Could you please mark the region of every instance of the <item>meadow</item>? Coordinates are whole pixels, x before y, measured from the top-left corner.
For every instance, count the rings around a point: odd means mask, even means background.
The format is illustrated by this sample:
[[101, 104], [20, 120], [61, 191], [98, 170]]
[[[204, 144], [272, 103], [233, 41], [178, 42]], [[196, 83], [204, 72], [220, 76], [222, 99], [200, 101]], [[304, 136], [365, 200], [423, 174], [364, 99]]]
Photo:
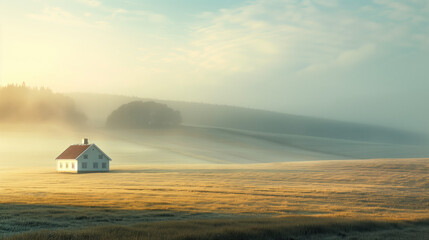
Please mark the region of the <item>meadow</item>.
[[395, 221], [389, 221], [385, 222], [364, 220], [312, 217], [286, 217], [284, 218], [270, 218], [230, 219], [201, 220], [169, 221], [135, 224], [130, 226], [116, 225], [101, 226], [76, 230], [39, 231], [16, 235], [5, 239], [12, 240], [32, 240], [59, 239], [76, 240], [81, 239], [112, 240], [116, 239], [163, 240], [167, 239], [194, 240], [237, 240], [244, 239], [249, 240], [272, 239], [286, 240], [299, 239], [373, 239], [394, 239], [398, 240], [413, 239], [427, 239], [429, 220], [399, 222]]
[[[338, 234], [343, 227], [346, 232], [359, 230], [359, 224], [384, 227], [370, 227], [369, 230], [388, 228], [397, 231], [404, 224], [416, 223], [411, 227], [420, 226], [420, 230], [414, 230], [415, 234], [427, 234], [427, 218], [429, 210], [429, 159], [375, 159], [371, 160], [318, 161], [252, 164], [198, 164], [130, 166], [114, 167], [110, 173], [82, 174], [58, 174], [51, 169], [43, 168], [0, 171], [0, 234], [19, 239], [17, 234], [44, 229], [51, 231], [62, 230], [61, 234], [70, 235], [70, 229], [79, 229], [80, 234], [96, 233], [104, 225], [119, 225], [117, 231], [125, 231], [123, 228], [142, 233], [142, 227], [135, 225], [144, 222], [155, 225], [179, 220], [185, 224], [204, 224], [205, 219], [219, 219], [212, 221], [237, 222], [227, 232], [243, 232], [260, 220], [255, 220], [246, 227], [239, 223], [251, 219], [266, 219], [260, 221], [278, 221], [273, 225], [289, 225], [296, 221], [287, 221], [283, 218], [307, 216], [317, 229], [333, 228], [322, 218], [331, 218], [328, 222], [340, 228], [333, 234]], [[261, 224], [262, 228], [271, 233], [276, 234], [289, 228], [284, 226], [276, 230], [270, 230], [273, 224]], [[193, 231], [186, 231], [186, 234], [199, 234]], [[30, 234], [49, 234], [49, 232], [29, 233]], [[220, 231], [217, 227], [209, 231]], [[225, 237], [211, 239], [229, 239]], [[58, 239], [74, 239], [67, 237]], [[34, 236], [28, 239], [38, 239]], [[177, 239], [172, 235], [165, 235]]]

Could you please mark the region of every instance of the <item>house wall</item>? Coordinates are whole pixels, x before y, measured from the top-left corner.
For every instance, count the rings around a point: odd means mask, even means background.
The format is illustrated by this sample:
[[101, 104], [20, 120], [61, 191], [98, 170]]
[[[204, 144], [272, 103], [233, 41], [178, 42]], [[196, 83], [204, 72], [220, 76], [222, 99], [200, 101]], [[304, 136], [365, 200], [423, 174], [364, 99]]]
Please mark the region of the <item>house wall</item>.
[[78, 164], [77, 160], [73, 159], [64, 159], [60, 160], [57, 160], [56, 165], [57, 163], [57, 171], [60, 172], [75, 172], [75, 174], [78, 170]]
[[[91, 147], [90, 147], [77, 158], [78, 162], [78, 166], [77, 171], [80, 172], [108, 172], [110, 167], [109, 160], [95, 145], [91, 145]], [[98, 168], [94, 168], [94, 163], [98, 163]], [[106, 168], [102, 168], [102, 163], [106, 163]], [[83, 169], [83, 163], [86, 163], [87, 167]], [[99, 158], [99, 155], [102, 155], [102, 159]], [[87, 155], [87, 159], [85, 159], [85, 155]]]

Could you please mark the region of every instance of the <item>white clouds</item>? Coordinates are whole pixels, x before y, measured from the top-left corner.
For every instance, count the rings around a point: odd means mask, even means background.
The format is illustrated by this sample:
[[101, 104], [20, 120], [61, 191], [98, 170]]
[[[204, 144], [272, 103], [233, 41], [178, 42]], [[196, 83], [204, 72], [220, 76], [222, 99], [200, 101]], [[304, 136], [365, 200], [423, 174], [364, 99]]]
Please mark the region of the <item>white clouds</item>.
[[101, 5], [101, 2], [96, 0], [76, 0], [79, 2], [87, 5], [91, 7], [97, 7]]
[[135, 11], [136, 15], [143, 17], [144, 19], [148, 19], [150, 22], [157, 23], [164, 23], [168, 22], [168, 17], [167, 17], [164, 15], [156, 13], [144, 11]]
[[35, 13], [27, 15], [29, 18], [50, 23], [51, 24], [58, 24], [67, 26], [82, 27], [86, 27], [105, 28], [109, 26], [109, 23], [106, 21], [98, 20], [92, 21], [89, 19], [92, 14], [87, 12], [83, 13], [81, 17], [70, 12], [58, 7], [47, 7], [40, 13]]
[[361, 63], [375, 54], [376, 50], [375, 44], [366, 44], [355, 49], [350, 49], [344, 50], [337, 55], [334, 59], [326, 61], [321, 62], [317, 62], [313, 64], [298, 72], [297, 75], [301, 77], [312, 77], [331, 72], [336, 72], [340, 71], [344, 68], [348, 68], [352, 67], [357, 64]]
[[111, 22], [126, 21], [139, 21], [160, 24], [160, 23], [164, 24], [169, 22], [168, 18], [164, 15], [141, 10], [129, 10], [122, 8], [113, 8], [109, 6], [101, 6], [101, 1], [89, 0], [79, 0], [77, 1], [92, 7], [99, 7], [91, 12], [86, 11], [86, 12], [77, 10], [71, 11], [67, 8], [49, 6], [44, 8], [44, 10], [40, 13], [36, 13], [28, 14], [28, 17], [34, 19], [57, 24], [61, 24], [70, 26], [93, 27], [105, 28], [111, 25]]
[[189, 44], [186, 48], [181, 48], [180, 55], [185, 55], [188, 62], [195, 65], [199, 69], [205, 69], [209, 71], [242, 72], [247, 72], [251, 71], [256, 67], [267, 64], [281, 52], [281, 43], [285, 29], [282, 27], [278, 28], [274, 27], [267, 21], [256, 17], [259, 14], [265, 14], [263, 8], [253, 5], [237, 9], [227, 10], [226, 9], [217, 14], [206, 14], [202, 16], [203, 22], [201, 25], [197, 25], [190, 36], [191, 38]]
[[[410, 42], [412, 27], [404, 24], [398, 25], [389, 20], [393, 17], [400, 19], [411, 19], [404, 16], [412, 15], [416, 10], [415, 5], [402, 2], [382, 0], [375, 0], [379, 7], [372, 5], [359, 8], [348, 9], [336, 1], [316, 0], [312, 1], [282, 0], [264, 1], [260, 0], [235, 9], [224, 9], [215, 13], [205, 13], [200, 17], [201, 21], [192, 30], [188, 44], [171, 50], [169, 61], [176, 58], [188, 63], [190, 68], [200, 72], [205, 71], [212, 73], [218, 72], [236, 74], [263, 71], [274, 68], [281, 68], [285, 74], [300, 73], [316, 69], [320, 70], [325, 67], [332, 70], [334, 63], [338, 68], [359, 64], [376, 55], [378, 50], [377, 45], [383, 45], [384, 49], [389, 48], [393, 49], [402, 46], [415, 46], [416, 42], [426, 38], [419, 35], [414, 42]], [[386, 17], [380, 16], [373, 17], [373, 13], [367, 14], [368, 11], [372, 12], [377, 11], [386, 12]], [[327, 12], [326, 7], [332, 9]]]
[[[155, 69], [166, 71], [163, 75], [180, 75], [188, 79], [215, 79], [215, 81], [229, 81], [230, 76], [236, 79], [257, 73], [278, 71], [292, 79], [297, 75], [320, 72], [336, 71], [358, 65], [379, 54], [381, 49], [404, 47], [415, 47], [416, 43], [425, 48], [428, 34], [424, 32], [413, 32], [411, 24], [397, 24], [397, 18], [406, 23], [419, 17], [426, 21], [420, 12], [415, 6], [426, 6], [421, 9], [427, 9], [425, 1], [415, 0], [411, 3], [400, 1], [374, 0], [376, 4], [371, 3], [355, 8], [348, 8], [343, 1], [313, 0], [256, 0], [239, 7], [201, 14], [192, 25], [188, 32], [180, 32], [169, 28], [176, 26], [167, 16], [141, 9], [121, 8], [114, 8], [104, 5], [91, 13], [82, 12], [82, 18], [60, 8], [46, 8], [42, 14], [32, 14], [31, 18], [70, 25], [90, 25], [100, 27], [112, 26], [117, 28], [121, 23], [129, 26], [136, 38], [128, 41], [142, 41], [141, 47], [145, 49], [145, 57], [141, 57], [141, 50], [134, 54], [141, 64], [152, 68], [142, 67], [146, 72]], [[139, 29], [142, 23], [149, 23], [153, 29]], [[99, 1], [84, 1], [91, 6], [101, 6]], [[152, 40], [149, 46], [147, 38], [150, 34], [152, 39], [161, 38], [159, 42]], [[154, 31], [155, 26], [162, 26], [166, 31]], [[141, 46], [137, 44], [134, 49]]]
[[[244, 73], [264, 70], [281, 64], [284, 69], [296, 68], [299, 64], [303, 67], [315, 64], [315, 61], [324, 61], [334, 58], [343, 51], [356, 46], [350, 43], [354, 36], [346, 36], [340, 35], [341, 30], [349, 28], [351, 24], [355, 24], [355, 20], [346, 18], [338, 19], [339, 16], [326, 16], [318, 10], [316, 5], [299, 1], [269, 1], [257, 1], [252, 4], [235, 9], [225, 9], [217, 13], [206, 13], [201, 17], [204, 21], [196, 26], [191, 36], [189, 46], [182, 48], [179, 54], [199, 70], [204, 69], [211, 72], [221, 71], [225, 73]], [[332, 26], [326, 24], [332, 24], [340, 21], [342, 23]], [[348, 29], [349, 33], [360, 29]]]
[[69, 12], [62, 9], [58, 7], [48, 7], [44, 9], [42, 13], [34, 14], [29, 14], [28, 16], [33, 19], [61, 24], [79, 26], [85, 25], [86, 23], [80, 18], [74, 15]]
[[124, 9], [119, 9], [121, 8], [113, 10], [112, 15], [110, 15], [114, 18], [119, 15], [122, 14], [127, 13], [128, 11]]
[[168, 18], [164, 15], [146, 11], [140, 10], [129, 10], [118, 8], [120, 9], [116, 9], [112, 10], [111, 18], [116, 18], [130, 21], [142, 21], [154, 23], [166, 23], [168, 22]]
[[[423, 33], [411, 23], [412, 19], [404, 20], [400, 24], [382, 11], [403, 11], [407, 8], [396, 10], [384, 5], [371, 4], [354, 7], [340, 5], [349, 3], [339, 2], [335, 5], [327, 6], [312, 1], [282, 0], [264, 1], [260, 0], [240, 7], [202, 14], [187, 33], [178, 41], [173, 37], [150, 46], [142, 39], [141, 50], [137, 52], [141, 66], [139, 73], [147, 79], [153, 79], [155, 85], [172, 86], [176, 89], [185, 88], [196, 94], [195, 98], [206, 99], [205, 91], [213, 92], [213, 99], [208, 101], [220, 102], [214, 94], [222, 94], [227, 88], [231, 93], [232, 98], [225, 98], [222, 103], [240, 104], [244, 105], [254, 103], [279, 109], [281, 105], [296, 110], [303, 108], [302, 114], [312, 114], [309, 106], [313, 104], [321, 109], [327, 104], [335, 104], [337, 100], [359, 95], [370, 95], [379, 88], [386, 92], [399, 90], [390, 86], [391, 81], [401, 82], [400, 78], [401, 74], [393, 74], [401, 71], [400, 60], [409, 51], [421, 52], [420, 49], [428, 49], [427, 41], [429, 34]], [[321, 99], [316, 104], [312, 99]], [[411, 11], [418, 11], [411, 5]], [[406, 65], [413, 63], [402, 63]]]
[[349, 65], [358, 63], [365, 60], [365, 59], [369, 57], [375, 52], [376, 48], [377, 47], [373, 44], [366, 44], [356, 49], [348, 50], [341, 53], [338, 57], [338, 64], [345, 65]]
[[429, 6], [429, 1], [425, 0], [400, 1], [396, 0], [374, 0], [374, 4], [375, 3], [382, 7], [380, 10], [381, 14], [393, 20], [398, 21], [403, 21], [407, 20], [412, 21], [409, 23], [413, 23], [424, 21], [428, 21], [427, 17]]
[[317, 4], [318, 4], [322, 6], [329, 7], [336, 7], [338, 5], [338, 1], [336, 0], [312, 0]]

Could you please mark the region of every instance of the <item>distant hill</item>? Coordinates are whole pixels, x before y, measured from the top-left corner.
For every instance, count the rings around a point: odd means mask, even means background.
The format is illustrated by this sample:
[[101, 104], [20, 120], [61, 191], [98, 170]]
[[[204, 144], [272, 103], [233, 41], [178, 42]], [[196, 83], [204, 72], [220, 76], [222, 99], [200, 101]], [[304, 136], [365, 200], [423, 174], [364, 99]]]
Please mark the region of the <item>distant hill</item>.
[[[156, 102], [164, 103], [176, 110], [181, 112], [183, 120], [183, 124], [188, 125], [204, 126], [235, 129], [260, 132], [306, 136], [359, 141], [379, 142], [384, 143], [417, 144], [426, 141], [425, 137], [421, 135], [400, 130], [377, 126], [324, 119], [260, 110], [229, 106], [225, 106], [209, 104], [174, 101], [156, 100]], [[138, 100], [153, 100], [134, 97], [100, 94], [75, 93], [67, 95], [73, 98], [79, 106], [88, 116], [91, 124], [98, 126], [103, 126], [109, 114], [121, 105], [128, 102]]]
[[0, 123], [51, 123], [53, 122], [64, 123], [72, 125], [78, 125], [82, 124], [86, 121], [86, 117], [83, 113], [78, 111], [72, 98], [59, 94], [54, 93], [50, 90], [45, 88], [31, 88], [27, 87], [24, 85], [11, 85], [4, 87], [0, 87]]
[[106, 122], [106, 126], [110, 128], [164, 128], [178, 126], [181, 122], [181, 117], [180, 112], [174, 110], [170, 108], [165, 104], [156, 103], [151, 101], [146, 102], [140, 101], [132, 101], [132, 102], [122, 105], [117, 109], [112, 112], [108, 117]]

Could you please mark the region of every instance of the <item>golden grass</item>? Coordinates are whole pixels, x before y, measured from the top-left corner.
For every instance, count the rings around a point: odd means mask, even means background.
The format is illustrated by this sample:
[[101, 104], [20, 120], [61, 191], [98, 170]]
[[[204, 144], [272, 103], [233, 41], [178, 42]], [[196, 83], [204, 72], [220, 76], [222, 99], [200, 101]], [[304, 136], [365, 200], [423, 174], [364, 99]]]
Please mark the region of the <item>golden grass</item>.
[[356, 217], [386, 220], [397, 220], [426, 218], [429, 214], [429, 159], [391, 159], [389, 160], [364, 160], [307, 162], [233, 165], [167, 165], [146, 167], [142, 166], [113, 167], [113, 171], [109, 173], [77, 174], [59, 174], [49, 169], [26, 169], [19, 171], [0, 171], [0, 203], [90, 206], [101, 206], [119, 209], [146, 210], [162, 210], [199, 212], [250, 214], [270, 214], [278, 216], [302, 215]]

